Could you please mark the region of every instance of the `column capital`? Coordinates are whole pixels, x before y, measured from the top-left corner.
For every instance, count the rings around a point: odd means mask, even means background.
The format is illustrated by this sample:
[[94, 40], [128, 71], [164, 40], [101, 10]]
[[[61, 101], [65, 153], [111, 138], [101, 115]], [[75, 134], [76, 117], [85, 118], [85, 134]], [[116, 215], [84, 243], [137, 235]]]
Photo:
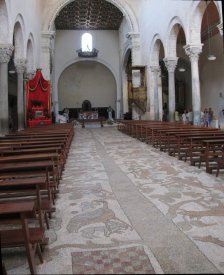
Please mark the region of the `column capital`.
[[36, 72], [35, 70], [31, 70], [29, 71], [25, 71], [24, 74], [24, 78], [29, 80], [33, 78]]
[[223, 22], [221, 22], [221, 23], [217, 25], [217, 29], [218, 28], [221, 35], [222, 37], [223, 35]]
[[159, 73], [160, 71], [160, 66], [158, 65], [151, 65], [150, 68], [151, 72], [155, 73]]
[[189, 57], [192, 62], [195, 61], [195, 62], [198, 61], [199, 57], [199, 55], [202, 51], [202, 48], [203, 44], [195, 45], [193, 45], [189, 44], [183, 47], [184, 48], [186, 53]]
[[138, 32], [128, 32], [126, 36], [127, 38], [131, 40], [132, 39], [139, 39], [140, 37], [140, 33]]
[[41, 32], [41, 34], [42, 38], [53, 39], [55, 38], [56, 32], [54, 31], [44, 31], [46, 32]]
[[0, 44], [0, 63], [7, 63], [9, 62], [12, 55], [13, 49], [14, 51], [14, 46], [10, 44]]
[[173, 58], [169, 57], [171, 58], [164, 58], [163, 60], [167, 69], [169, 73], [174, 73], [177, 65], [178, 58], [176, 57], [171, 57]]
[[14, 62], [16, 68], [16, 72], [19, 73], [24, 73], [24, 72], [26, 68], [26, 59], [22, 58], [16, 58], [15, 57]]

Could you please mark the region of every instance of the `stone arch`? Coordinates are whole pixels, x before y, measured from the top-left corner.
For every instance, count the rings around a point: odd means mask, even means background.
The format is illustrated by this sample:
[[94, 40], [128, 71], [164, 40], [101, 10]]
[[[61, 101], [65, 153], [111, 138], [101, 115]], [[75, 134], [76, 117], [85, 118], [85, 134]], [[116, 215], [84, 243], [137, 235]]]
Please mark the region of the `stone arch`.
[[[125, 3], [124, 4], [122, 0], [104, 0], [108, 2], [109, 2], [115, 6], [122, 12], [126, 19], [128, 23], [130, 30], [130, 32], [139, 32], [139, 26], [136, 18], [133, 12], [129, 6], [129, 5]], [[49, 11], [48, 16], [44, 24], [44, 30], [46, 30], [50, 31], [54, 30], [54, 22], [57, 15], [65, 6], [74, 1], [75, 0], [59, 0], [55, 6]]]
[[[202, 20], [206, 7], [206, 1], [202, 1], [198, 2], [197, 1], [193, 1], [191, 9], [192, 10], [190, 18], [191, 18], [190, 26], [189, 26], [191, 31], [189, 37], [189, 44], [197, 44], [195, 45], [201, 44], [201, 26]], [[220, 22], [222, 21], [222, 14], [221, 7], [221, 3], [217, 3], [219, 2], [217, 1], [212, 2], [215, 4], [219, 14]], [[208, 1], [208, 5], [210, 2], [212, 1]]]
[[30, 33], [27, 41], [26, 55], [27, 65], [27, 72], [31, 73], [34, 69], [35, 64], [34, 55], [34, 41], [32, 33]]
[[0, 0], [0, 44], [6, 44], [10, 42], [9, 39], [9, 30], [8, 13], [7, 8], [5, 0]]
[[168, 58], [172, 58], [177, 56], [176, 49], [177, 39], [180, 29], [182, 28], [184, 32], [186, 39], [186, 33], [183, 24], [179, 18], [178, 17], [174, 17], [171, 21], [168, 27], [168, 32], [167, 30], [168, 36], [166, 42], [165, 52], [165, 56]]
[[[60, 74], [58, 74], [58, 79], [57, 77], [56, 82], [58, 93], [58, 107], [62, 108], [62, 103], [63, 101], [61, 96], [63, 95], [65, 91], [59, 90], [60, 86], [60, 81], [62, 76], [66, 70], [70, 67], [75, 65], [82, 66], [81, 63], [84, 63], [83, 66], [85, 67], [85, 62], [92, 63], [93, 63], [92, 65], [95, 66], [94, 64], [98, 67], [100, 64], [101, 71], [103, 67], [107, 72], [108, 76], [110, 75], [110, 79], [112, 80], [113, 84], [113, 89], [109, 89], [111, 93], [107, 95], [111, 95], [110, 97], [113, 101], [113, 109], [115, 106], [116, 114], [120, 115], [119, 110], [120, 109], [117, 105], [118, 95], [119, 97], [118, 89], [120, 85], [119, 84], [116, 79], [115, 75], [109, 66], [104, 63], [106, 62], [98, 62], [98, 60], [87, 58], [89, 59], [85, 59], [81, 60], [77, 59], [73, 62], [67, 62], [66, 66], [65, 66], [60, 70]], [[91, 92], [90, 94], [90, 98], [84, 96], [86, 92], [87, 91], [87, 95], [89, 94], [89, 90], [84, 90], [84, 91], [85, 92], [80, 94], [80, 91], [79, 92], [80, 95], [78, 97], [79, 103], [83, 102], [85, 100], [90, 100], [94, 107], [92, 100], [95, 101], [95, 105], [96, 103], [96, 98]], [[93, 86], [95, 90], [98, 97], [99, 96], [99, 92], [97, 92], [96, 87], [92, 82], [92, 88]], [[83, 77], [80, 81], [84, 83], [84, 78]], [[80, 82], [77, 82], [78, 87], [80, 86]], [[71, 88], [67, 90], [71, 93]], [[103, 97], [100, 98], [99, 101], [102, 101]], [[81, 97], [83, 99], [80, 101]], [[88, 64], [88, 66], [92, 66], [90, 65]], [[102, 85], [106, 85], [105, 83]], [[78, 68], [77, 66], [74, 67]], [[67, 99], [65, 100], [68, 100], [68, 96]], [[77, 75], [79, 75], [78, 72]], [[70, 102], [72, 102], [71, 99]]]
[[[161, 45], [165, 45], [164, 44], [159, 34], [155, 34], [152, 40], [150, 52], [150, 65], [153, 66], [159, 66], [159, 59], [160, 49]], [[165, 51], [165, 48], [164, 49]]]
[[14, 26], [14, 30], [13, 34], [14, 38], [14, 44], [15, 48], [14, 55], [15, 59], [20, 59], [25, 57], [25, 53], [24, 48], [25, 50], [24, 43], [24, 22], [23, 18], [21, 14], [18, 14], [18, 15], [16, 18]]
[[73, 64], [80, 62], [91, 61], [103, 64], [106, 67], [110, 70], [116, 82], [118, 83], [118, 76], [109, 64], [103, 60], [99, 58], [98, 57], [97, 61], [93, 59], [90, 59], [90, 57], [87, 61], [87, 59], [81, 60], [77, 58], [70, 60], [64, 64], [64, 65], [58, 73], [57, 76], [57, 80], [56, 82], [58, 86], [58, 81], [60, 77], [60, 76], [66, 68]]
[[[59, 81], [60, 77], [66, 68], [73, 64], [81, 62], [90, 61], [94, 62], [99, 63], [105, 66], [111, 73], [112, 74], [116, 84], [116, 96], [117, 100], [119, 100], [121, 95], [121, 91], [119, 74], [116, 74], [116, 73], [110, 65], [102, 59], [98, 58], [97, 61], [94, 59], [90, 59], [90, 57], [87, 61], [87, 59], [81, 60], [79, 58], [75, 58], [75, 59], [70, 60], [64, 64], [64, 67], [63, 65], [58, 73], [57, 73], [55, 81], [55, 92], [56, 90], [58, 95], [58, 89]], [[117, 110], [117, 114], [119, 114], [119, 110]], [[57, 114], [57, 109], [56, 112]]]

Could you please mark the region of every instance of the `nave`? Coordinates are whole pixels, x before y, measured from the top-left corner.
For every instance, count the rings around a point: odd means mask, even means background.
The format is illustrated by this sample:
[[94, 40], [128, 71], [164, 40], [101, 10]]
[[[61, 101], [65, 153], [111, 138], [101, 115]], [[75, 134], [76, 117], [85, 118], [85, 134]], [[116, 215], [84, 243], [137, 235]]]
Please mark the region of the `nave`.
[[[59, 188], [59, 192], [56, 202], [56, 210], [50, 221], [50, 229], [45, 232], [49, 238], [49, 243], [43, 252], [44, 264], [37, 264], [37, 274], [119, 274], [180, 273], [224, 273], [224, 268], [223, 256], [224, 252], [224, 243], [223, 228], [224, 220], [223, 199], [223, 173], [217, 178], [196, 167], [190, 166], [188, 162], [181, 161], [118, 131], [116, 127], [90, 128], [83, 129], [76, 127], [74, 136]], [[17, 252], [8, 251], [3, 254], [8, 274], [29, 274], [29, 269], [26, 260]]]

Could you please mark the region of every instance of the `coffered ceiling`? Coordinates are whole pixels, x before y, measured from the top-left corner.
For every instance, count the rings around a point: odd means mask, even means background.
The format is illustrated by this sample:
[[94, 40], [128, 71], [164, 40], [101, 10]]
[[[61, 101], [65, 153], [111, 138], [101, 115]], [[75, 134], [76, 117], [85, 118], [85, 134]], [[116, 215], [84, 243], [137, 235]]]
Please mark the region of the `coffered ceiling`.
[[75, 0], [63, 8], [60, 12], [56, 18], [55, 23], [56, 29], [61, 30], [118, 30], [123, 19], [123, 15], [121, 11], [116, 7], [110, 3], [105, 0]]

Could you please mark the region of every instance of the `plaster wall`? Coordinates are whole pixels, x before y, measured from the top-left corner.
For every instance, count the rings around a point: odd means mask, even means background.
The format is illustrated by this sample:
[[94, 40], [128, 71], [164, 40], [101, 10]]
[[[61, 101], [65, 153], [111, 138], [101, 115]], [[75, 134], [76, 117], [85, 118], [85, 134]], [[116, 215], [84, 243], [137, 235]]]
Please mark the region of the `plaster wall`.
[[[77, 50], [81, 49], [81, 37], [84, 31], [77, 31], [73, 30], [69, 31], [58, 31], [56, 32], [55, 45], [55, 91], [59, 90], [58, 89], [58, 81], [61, 74], [66, 68], [72, 64], [80, 61], [89, 60], [98, 62], [105, 65], [110, 71], [114, 78], [116, 82], [115, 92], [116, 94], [116, 99], [121, 97], [121, 89], [119, 69], [119, 46], [118, 31], [89, 31], [93, 37], [93, 48], [99, 49], [98, 57], [92, 58], [83, 58], [78, 56]], [[93, 77], [91, 85], [95, 85], [94, 83], [94, 79]], [[60, 101], [59, 103], [60, 107], [61, 105]]]

